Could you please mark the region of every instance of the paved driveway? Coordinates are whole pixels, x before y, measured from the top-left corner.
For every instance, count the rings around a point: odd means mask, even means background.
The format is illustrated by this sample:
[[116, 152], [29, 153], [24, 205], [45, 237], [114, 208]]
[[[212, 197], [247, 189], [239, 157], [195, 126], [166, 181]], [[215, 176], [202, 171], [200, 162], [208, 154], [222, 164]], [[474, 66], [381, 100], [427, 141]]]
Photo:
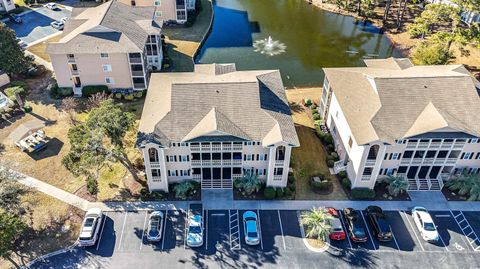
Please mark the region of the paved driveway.
[[23, 23], [19, 24], [16, 24], [9, 22], [6, 23], [9, 27], [15, 30], [17, 37], [24, 41], [28, 44], [41, 39], [45, 37], [49, 36], [58, 32], [59, 31], [49, 26], [52, 21], [58, 20], [64, 17], [70, 17], [71, 11], [64, 8], [60, 9], [52, 10], [42, 7], [30, 12], [26, 14], [22, 15]]

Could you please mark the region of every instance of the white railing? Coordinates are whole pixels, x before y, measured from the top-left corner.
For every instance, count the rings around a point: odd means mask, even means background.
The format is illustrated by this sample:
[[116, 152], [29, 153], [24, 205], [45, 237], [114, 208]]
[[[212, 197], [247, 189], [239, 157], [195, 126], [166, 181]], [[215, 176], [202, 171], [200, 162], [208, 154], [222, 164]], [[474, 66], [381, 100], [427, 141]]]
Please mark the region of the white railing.
[[364, 181], [369, 180], [371, 179], [371, 175], [362, 175], [361, 180], [366, 180]]
[[274, 175], [273, 178], [273, 180], [282, 180], [283, 178], [283, 176], [281, 175]]
[[224, 145], [222, 145], [222, 149], [225, 151], [229, 151], [232, 150], [232, 145], [228, 144]]
[[153, 168], [160, 168], [160, 163], [158, 162], [150, 162], [150, 167]]
[[191, 164], [192, 166], [196, 166], [201, 165], [201, 161], [199, 160], [191, 160]]
[[403, 164], [409, 164], [410, 163], [412, 159], [410, 158], [402, 158], [400, 163]]
[[345, 163], [345, 160], [340, 160], [336, 162], [335, 161], [333, 168], [335, 174], [337, 174], [342, 171], [345, 171], [347, 166]]
[[458, 158], [448, 158], [446, 161], [446, 163], [451, 164], [456, 163], [457, 159]]
[[453, 143], [451, 142], [443, 142], [442, 145], [442, 147], [446, 147], [450, 148], [451, 147]]
[[193, 153], [194, 152], [200, 151], [200, 146], [198, 145], [190, 145], [190, 149]]
[[241, 165], [242, 164], [242, 160], [232, 160], [232, 165]]
[[275, 160], [275, 166], [283, 166], [284, 164], [284, 160]]
[[221, 165], [222, 161], [220, 160], [212, 160], [211, 163], [213, 165]]
[[161, 176], [152, 176], [152, 180], [155, 181], [161, 180]]
[[220, 151], [222, 149], [221, 145], [212, 145], [212, 151]]
[[203, 145], [202, 143], [201, 148], [201, 150], [204, 151], [209, 151], [211, 149], [210, 145]]
[[211, 165], [211, 160], [202, 160], [202, 166], [207, 166]]
[[440, 147], [441, 143], [442, 142], [431, 142], [430, 147], [431, 148], [435, 148]]
[[440, 177], [442, 181], [447, 181], [449, 179], [450, 175], [449, 173], [442, 173], [441, 172]]
[[423, 162], [425, 164], [432, 164], [434, 162], [434, 158], [425, 158]]
[[415, 143], [411, 142], [408, 142], [406, 148], [409, 149], [416, 148], [417, 144], [415, 141]]
[[201, 179], [201, 174], [193, 174], [192, 177], [192, 179]]
[[367, 159], [365, 163], [365, 165], [375, 165], [376, 161], [376, 159]]
[[418, 144], [418, 148], [428, 148], [429, 144], [428, 142], [421, 142]]
[[232, 160], [224, 160], [222, 161], [223, 165], [231, 165], [232, 164]]
[[232, 177], [233, 180], [240, 179], [242, 178], [242, 175], [240, 174], [233, 174]]
[[454, 149], [459, 149], [463, 148], [465, 143], [463, 142], [459, 142], [461, 143], [455, 143], [453, 146]]
[[413, 158], [411, 163], [414, 164], [418, 164], [422, 163], [423, 159], [419, 158]]
[[242, 150], [242, 145], [233, 145], [232, 149], [235, 150]]

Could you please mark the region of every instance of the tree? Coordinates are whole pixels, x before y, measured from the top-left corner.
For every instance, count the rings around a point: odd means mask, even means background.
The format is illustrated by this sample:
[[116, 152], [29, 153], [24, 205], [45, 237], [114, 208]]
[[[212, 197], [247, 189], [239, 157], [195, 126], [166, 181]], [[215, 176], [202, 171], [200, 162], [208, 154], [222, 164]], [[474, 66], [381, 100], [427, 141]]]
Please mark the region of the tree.
[[73, 97], [67, 97], [62, 100], [60, 108], [62, 110], [68, 114], [69, 118], [71, 124], [76, 124], [76, 110], [78, 106], [77, 100]]
[[480, 201], [480, 176], [475, 174], [470, 173], [466, 173], [461, 175], [456, 178], [450, 179], [444, 186], [453, 191], [458, 191], [458, 194], [463, 195], [468, 195], [468, 201]]
[[94, 94], [88, 98], [87, 105], [87, 109], [91, 110], [91, 109], [95, 108], [100, 107], [101, 103], [110, 99], [111, 99], [111, 95], [108, 94], [104, 92], [100, 92], [95, 94]]
[[2, 168], [0, 171], [0, 207], [4, 210], [9, 213], [22, 215], [25, 211], [22, 205], [22, 198], [29, 190], [17, 181], [22, 177], [13, 171]]
[[0, 23], [0, 69], [10, 75], [18, 74], [30, 68], [33, 62], [33, 56], [26, 56], [17, 41], [15, 31], [6, 26], [4, 23]]
[[21, 268], [20, 265], [15, 262], [11, 256], [12, 252], [15, 251], [16, 246], [15, 242], [22, 234], [27, 227], [21, 218], [13, 214], [9, 213], [4, 210], [0, 208], [0, 257], [4, 258], [11, 262], [16, 268]]
[[412, 37], [421, 37], [422, 39], [439, 29], [442, 24], [445, 27], [446, 24], [453, 32], [456, 29], [460, 21], [459, 11], [458, 7], [456, 7], [444, 4], [428, 4], [424, 10], [419, 17], [415, 18], [414, 22], [408, 26], [407, 30]]
[[235, 183], [235, 187], [241, 189], [243, 189], [246, 195], [250, 195], [254, 192], [258, 192], [261, 188], [262, 183], [258, 178], [257, 174], [253, 173], [251, 170], [247, 170], [242, 178], [236, 180]]
[[100, 107], [92, 109], [89, 114], [86, 122], [71, 127], [68, 132], [68, 136], [71, 146], [70, 152], [61, 160], [67, 169], [77, 176], [82, 175], [93, 178], [98, 178], [100, 169], [109, 162], [118, 162], [128, 169], [136, 181], [140, 182], [135, 168], [127, 156], [123, 140], [126, 133], [130, 130], [134, 123], [134, 115], [128, 112], [124, 112], [110, 100], [101, 103]]
[[301, 214], [301, 218], [300, 220], [301, 224], [306, 226], [307, 230], [306, 236], [312, 238], [316, 238], [320, 240], [325, 241], [330, 232], [331, 226], [331, 221], [333, 217], [328, 213], [327, 209], [323, 208], [313, 208], [312, 210], [305, 212]]
[[185, 181], [174, 186], [174, 188], [175, 196], [181, 199], [187, 199], [190, 192], [194, 190], [195, 189], [195, 185], [193, 181]]
[[389, 194], [395, 197], [396, 197], [400, 194], [406, 192], [408, 188], [408, 183], [403, 176], [389, 176], [383, 181], [387, 183], [387, 190]]
[[414, 64], [419, 65], [443, 65], [448, 63], [452, 60], [453, 56], [446, 45], [438, 42], [427, 41], [423, 41], [415, 47], [412, 54], [412, 59]]

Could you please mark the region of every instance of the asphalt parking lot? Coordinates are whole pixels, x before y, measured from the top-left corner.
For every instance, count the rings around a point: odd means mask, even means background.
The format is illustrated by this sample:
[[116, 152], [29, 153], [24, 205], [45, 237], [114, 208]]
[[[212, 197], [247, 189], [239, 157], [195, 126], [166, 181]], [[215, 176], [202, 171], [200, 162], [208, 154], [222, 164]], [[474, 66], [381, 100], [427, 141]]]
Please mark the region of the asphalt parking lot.
[[8, 21], [6, 25], [16, 31], [16, 36], [28, 44], [36, 41], [56, 33], [60, 32], [49, 25], [52, 21], [59, 20], [64, 17], [70, 17], [71, 11], [64, 8], [58, 8], [55, 10], [51, 10], [44, 7], [40, 7], [28, 13], [21, 15], [23, 22], [20, 24], [16, 24]]
[[[50, 258], [43, 263], [37, 264], [31, 268], [130, 268], [134, 267], [153, 268], [160, 264], [168, 264], [170, 268], [259, 268], [349, 268], [356, 265], [360, 267], [374, 268], [378, 267], [475, 268], [480, 266], [480, 249], [477, 236], [480, 232], [480, 217], [477, 212], [464, 212], [434, 211], [430, 212], [437, 226], [441, 239], [436, 243], [424, 242], [415, 226], [410, 212], [398, 211], [386, 211], [386, 217], [391, 226], [395, 239], [389, 242], [380, 242], [373, 237], [373, 232], [364, 212], [362, 212], [369, 239], [366, 243], [354, 243], [348, 238], [342, 241], [332, 241], [329, 249], [324, 253], [316, 253], [308, 250], [303, 241], [299, 220], [300, 212], [284, 210], [253, 210], [258, 216], [261, 243], [257, 246], [246, 246], [242, 221], [242, 214], [247, 210], [207, 210], [191, 209], [187, 211], [179, 210], [171, 210], [163, 211], [166, 216], [164, 226], [162, 241], [154, 243], [147, 242], [144, 236], [148, 218], [148, 212], [107, 212], [98, 243], [92, 247], [84, 249], [77, 248], [70, 252]], [[186, 231], [188, 214], [195, 212], [203, 215], [205, 225], [203, 246], [198, 248], [189, 248], [186, 243]], [[64, 266], [67, 260], [70, 266]]]

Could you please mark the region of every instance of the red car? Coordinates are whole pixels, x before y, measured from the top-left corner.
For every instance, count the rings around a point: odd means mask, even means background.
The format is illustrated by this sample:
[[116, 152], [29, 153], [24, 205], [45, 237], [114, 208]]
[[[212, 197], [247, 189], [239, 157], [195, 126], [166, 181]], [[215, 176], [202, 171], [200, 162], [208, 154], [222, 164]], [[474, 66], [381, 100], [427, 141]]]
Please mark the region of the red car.
[[340, 219], [340, 216], [337, 210], [333, 208], [329, 208], [327, 209], [329, 213], [333, 218], [331, 221], [331, 230], [329, 236], [330, 240], [343, 240], [346, 238], [346, 234], [343, 228], [342, 223]]

